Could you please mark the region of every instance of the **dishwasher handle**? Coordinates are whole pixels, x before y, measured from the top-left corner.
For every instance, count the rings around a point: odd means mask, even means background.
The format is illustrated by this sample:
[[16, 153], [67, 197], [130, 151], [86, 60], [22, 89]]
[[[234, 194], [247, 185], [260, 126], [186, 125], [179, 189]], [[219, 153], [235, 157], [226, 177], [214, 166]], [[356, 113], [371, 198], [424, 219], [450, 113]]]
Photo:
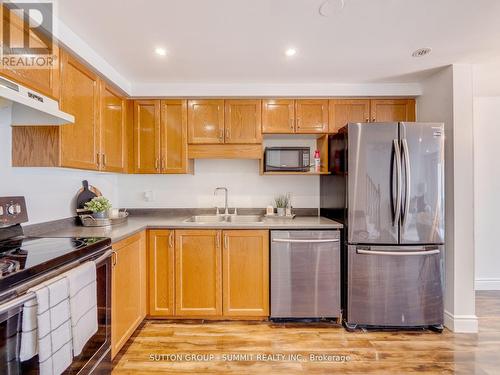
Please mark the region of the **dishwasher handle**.
[[275, 238], [271, 240], [273, 241], [271, 242], [290, 243], [327, 243], [340, 242], [340, 239], [299, 239], [279, 238]]

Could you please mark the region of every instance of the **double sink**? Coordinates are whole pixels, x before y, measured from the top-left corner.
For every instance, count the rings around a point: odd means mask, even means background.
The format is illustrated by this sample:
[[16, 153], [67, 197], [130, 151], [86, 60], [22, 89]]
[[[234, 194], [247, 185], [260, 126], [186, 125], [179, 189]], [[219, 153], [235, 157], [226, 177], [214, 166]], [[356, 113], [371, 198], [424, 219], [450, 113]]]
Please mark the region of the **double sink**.
[[241, 223], [263, 223], [264, 217], [260, 215], [195, 215], [183, 221], [189, 223], [209, 224], [216, 223], [232, 223], [236, 224]]

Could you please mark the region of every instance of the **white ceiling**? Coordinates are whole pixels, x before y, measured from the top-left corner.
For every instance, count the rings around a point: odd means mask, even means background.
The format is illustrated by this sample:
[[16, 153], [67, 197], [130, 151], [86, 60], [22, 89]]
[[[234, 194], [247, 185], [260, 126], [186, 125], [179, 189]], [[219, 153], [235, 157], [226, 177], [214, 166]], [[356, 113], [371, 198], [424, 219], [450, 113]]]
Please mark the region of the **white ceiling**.
[[[345, 0], [345, 7], [340, 10], [340, 0], [331, 0], [325, 9], [330, 15], [326, 17], [319, 15], [319, 7], [325, 0], [159, 0], [137, 1], [111, 0], [60, 0], [59, 5], [59, 18], [116, 70], [133, 84], [213, 83], [222, 84], [246, 83], [250, 84], [269, 83], [283, 84], [314, 83], [353, 83], [416, 82], [435, 68], [453, 63], [470, 63], [483, 62], [500, 56], [500, 0]], [[411, 58], [411, 51], [421, 47], [432, 47], [432, 55], [420, 58]], [[156, 46], [167, 48], [167, 57], [161, 58], [153, 53]], [[295, 57], [287, 58], [283, 52], [292, 45], [299, 51]]]

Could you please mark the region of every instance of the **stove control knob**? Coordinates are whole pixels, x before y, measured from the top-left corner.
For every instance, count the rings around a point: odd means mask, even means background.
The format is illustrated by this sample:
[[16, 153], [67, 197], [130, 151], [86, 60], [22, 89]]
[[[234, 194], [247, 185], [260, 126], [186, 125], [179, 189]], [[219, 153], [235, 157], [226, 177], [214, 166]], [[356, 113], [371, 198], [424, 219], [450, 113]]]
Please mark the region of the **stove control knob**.
[[0, 216], [3, 216], [4, 215], [4, 211], [3, 206], [0, 206]]
[[11, 215], [16, 215], [21, 213], [21, 206], [18, 204], [12, 204], [7, 207], [7, 212]]

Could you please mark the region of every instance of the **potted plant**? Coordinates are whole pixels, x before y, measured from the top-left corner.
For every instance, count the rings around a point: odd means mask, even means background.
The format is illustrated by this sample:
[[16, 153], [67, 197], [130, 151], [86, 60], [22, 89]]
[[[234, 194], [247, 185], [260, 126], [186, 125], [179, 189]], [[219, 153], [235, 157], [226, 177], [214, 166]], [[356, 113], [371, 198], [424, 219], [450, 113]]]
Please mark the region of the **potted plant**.
[[96, 218], [104, 218], [107, 216], [107, 212], [112, 206], [109, 200], [106, 198], [102, 196], [97, 196], [99, 197], [95, 197], [90, 201], [86, 203], [85, 204], [85, 208], [88, 210], [93, 212], [93, 217]]
[[280, 216], [285, 216], [285, 210], [288, 205], [288, 197], [285, 195], [281, 195], [275, 198], [275, 203], [277, 210], [277, 215]]

